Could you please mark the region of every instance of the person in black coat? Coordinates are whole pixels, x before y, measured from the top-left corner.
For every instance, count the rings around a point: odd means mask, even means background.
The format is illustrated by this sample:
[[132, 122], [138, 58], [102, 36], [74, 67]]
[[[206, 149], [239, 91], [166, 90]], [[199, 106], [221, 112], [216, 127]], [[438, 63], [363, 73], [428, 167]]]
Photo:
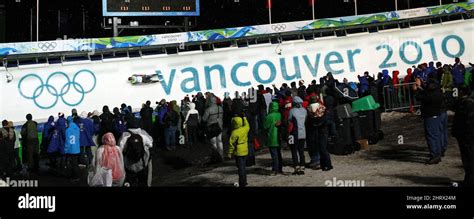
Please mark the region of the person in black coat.
[[13, 127], [9, 127], [8, 124], [8, 120], [3, 120], [2, 123], [3, 128], [0, 129], [0, 178], [3, 178], [5, 176], [10, 176], [13, 174], [15, 165], [15, 160], [14, 147], [16, 139], [16, 136]]
[[430, 151], [431, 158], [427, 162], [427, 164], [436, 164], [441, 162], [442, 148], [442, 131], [440, 128], [442, 122], [440, 116], [444, 106], [444, 97], [438, 82], [434, 78], [430, 78], [426, 86], [422, 86], [421, 78], [417, 78], [414, 87], [415, 93], [415, 98], [421, 102], [421, 114], [423, 118], [424, 122], [425, 130], [425, 135]]
[[266, 91], [264, 87], [264, 85], [258, 85], [257, 99], [257, 103], [258, 121], [258, 130], [256, 131], [263, 131], [263, 123], [265, 116], [266, 118], [267, 110], [267, 105], [263, 94], [267, 92]]
[[440, 82], [441, 82], [442, 76], [444, 72], [443, 65], [441, 62], [437, 62], [436, 65], [436, 75], [435, 75], [437, 80]]
[[297, 94], [300, 98], [304, 100], [306, 96], [307, 92], [306, 94], [306, 86], [304, 85], [304, 81], [302, 80], [299, 81], [299, 86], [297, 92]]
[[232, 102], [233, 102], [228, 93], [226, 91], [224, 99], [222, 103], [224, 112], [224, 117], [223, 122], [224, 128], [228, 129], [231, 127], [232, 111]]
[[206, 100], [201, 92], [198, 92], [193, 101], [195, 104], [196, 109], [199, 113], [200, 117], [202, 117], [206, 108]]
[[470, 89], [466, 87], [461, 87], [459, 93], [460, 98], [456, 102], [454, 106], [454, 110], [455, 114], [453, 120], [452, 132], [453, 136], [457, 139], [461, 155], [463, 165], [465, 172], [465, 176], [464, 181], [462, 185], [471, 187], [474, 186], [474, 120], [474, 100], [469, 97], [471, 93]]
[[311, 84], [310, 84], [306, 90], [306, 94], [316, 93], [317, 89], [316, 80], [312, 80]]
[[102, 145], [102, 136], [107, 133], [109, 132], [113, 133], [114, 131], [114, 116], [110, 111], [108, 106], [104, 106], [103, 109], [103, 113], [99, 116], [100, 122], [100, 129], [99, 134], [97, 139], [98, 143], [98, 145]]
[[151, 108], [151, 102], [147, 100], [146, 104], [144, 104], [140, 112], [141, 120], [141, 126], [147, 133], [151, 133], [153, 126], [153, 122], [152, 118], [153, 114], [153, 108]]

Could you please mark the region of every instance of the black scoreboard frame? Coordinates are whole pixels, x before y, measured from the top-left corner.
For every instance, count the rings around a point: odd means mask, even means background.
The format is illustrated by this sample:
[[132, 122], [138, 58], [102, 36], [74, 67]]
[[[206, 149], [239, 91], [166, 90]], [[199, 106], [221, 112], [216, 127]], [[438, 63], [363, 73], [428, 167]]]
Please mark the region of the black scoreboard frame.
[[[137, 16], [199, 16], [200, 14], [200, 0], [194, 0], [196, 3], [196, 10], [190, 11], [154, 11], [150, 9], [150, 11], [144, 11], [116, 12], [108, 11], [108, 1], [111, 1], [109, 0], [102, 0], [102, 4], [103, 14], [104, 17], [116, 17]], [[129, 1], [133, 1], [135, 0], [131, 0]]]

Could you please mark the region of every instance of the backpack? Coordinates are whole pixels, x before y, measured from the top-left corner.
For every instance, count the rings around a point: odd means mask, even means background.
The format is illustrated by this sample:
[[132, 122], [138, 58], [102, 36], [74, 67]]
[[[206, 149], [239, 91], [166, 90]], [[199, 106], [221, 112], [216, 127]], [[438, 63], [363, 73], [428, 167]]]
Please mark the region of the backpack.
[[142, 159], [143, 159], [145, 155], [145, 151], [143, 141], [143, 139], [141, 135], [130, 132], [131, 136], [127, 139], [126, 144], [126, 146], [123, 152], [123, 154], [128, 160], [132, 164], [136, 163]]
[[190, 114], [187, 121], [187, 126], [192, 126], [194, 127], [199, 125], [199, 121], [198, 114], [194, 113], [195, 114]]

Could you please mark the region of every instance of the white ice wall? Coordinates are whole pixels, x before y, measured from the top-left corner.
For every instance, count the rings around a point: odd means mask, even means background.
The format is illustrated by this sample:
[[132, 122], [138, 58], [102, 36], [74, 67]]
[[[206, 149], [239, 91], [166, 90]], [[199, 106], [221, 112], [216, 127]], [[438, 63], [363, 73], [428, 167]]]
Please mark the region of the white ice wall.
[[[473, 45], [474, 21], [470, 20], [430, 26], [336, 38], [323, 38], [319, 40], [284, 43], [280, 48], [274, 45], [209, 52], [201, 54], [164, 56], [150, 59], [137, 58], [118, 62], [94, 62], [87, 64], [64, 66], [60, 64], [46, 67], [26, 69], [10, 68], [9, 72], [15, 76], [11, 83], [6, 83], [4, 71], [0, 70], [0, 104], [0, 120], [6, 119], [21, 123], [27, 113], [32, 113], [35, 119], [42, 120], [59, 112], [70, 113], [71, 108], [77, 108], [79, 112], [84, 111], [101, 110], [103, 105], [109, 105], [111, 109], [125, 102], [138, 109], [145, 100], [158, 101], [163, 98], [181, 100], [187, 93], [194, 94], [198, 91], [207, 92], [205, 67], [223, 68], [226, 88], [222, 88], [218, 70], [211, 71], [211, 91], [222, 96], [224, 92], [244, 91], [249, 87], [242, 82], [250, 82], [253, 87], [263, 82], [268, 86], [298, 80], [299, 76], [292, 78], [283, 76], [282, 61], [286, 66], [287, 74], [292, 77], [299, 65], [300, 77], [309, 83], [314, 78], [318, 79], [329, 71], [335, 72], [338, 79], [347, 78], [352, 81], [357, 81], [357, 75], [366, 71], [375, 74], [391, 64], [390, 71], [397, 69], [403, 74], [415, 61], [426, 62], [433, 60], [435, 54], [442, 63], [452, 63], [454, 55], [460, 55], [465, 62], [474, 61]], [[166, 83], [134, 86], [128, 83], [127, 78], [133, 74], [156, 74], [157, 71], [161, 71]], [[83, 69], [93, 72], [96, 78], [96, 87], [81, 100], [80, 86], [87, 91], [92, 87], [93, 79], [89, 73], [82, 72], [76, 79], [76, 90], [72, 85], [68, 90], [66, 77], [60, 73], [50, 76], [56, 72], [64, 72], [72, 82], [73, 75]], [[79, 103], [76, 107], [68, 105], [64, 102]], [[43, 92], [39, 87], [41, 83], [39, 77], [43, 82]], [[279, 48], [283, 49], [281, 55], [276, 54]], [[56, 98], [53, 94], [57, 94], [59, 100], [55, 103]], [[406, 41], [405, 50], [401, 49]], [[393, 56], [388, 56], [390, 49]], [[167, 93], [165, 89], [171, 84]], [[20, 91], [25, 95], [28, 99], [21, 95]], [[405, 55], [405, 61], [400, 57]], [[174, 72], [174, 78], [169, 76]], [[169, 78], [173, 78], [172, 84]], [[46, 109], [41, 109], [38, 105]]]

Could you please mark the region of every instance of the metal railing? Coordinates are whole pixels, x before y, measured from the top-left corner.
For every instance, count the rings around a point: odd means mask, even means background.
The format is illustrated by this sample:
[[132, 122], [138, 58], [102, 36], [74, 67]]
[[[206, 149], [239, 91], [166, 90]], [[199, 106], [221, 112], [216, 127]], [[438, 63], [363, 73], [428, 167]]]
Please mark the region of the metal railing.
[[388, 85], [383, 87], [383, 91], [382, 95], [383, 95], [384, 106], [385, 112], [393, 111], [397, 111], [412, 110], [421, 106], [421, 104], [416, 100], [415, 96], [415, 92], [413, 89], [414, 82], [412, 83], [408, 83], [393, 85]]

